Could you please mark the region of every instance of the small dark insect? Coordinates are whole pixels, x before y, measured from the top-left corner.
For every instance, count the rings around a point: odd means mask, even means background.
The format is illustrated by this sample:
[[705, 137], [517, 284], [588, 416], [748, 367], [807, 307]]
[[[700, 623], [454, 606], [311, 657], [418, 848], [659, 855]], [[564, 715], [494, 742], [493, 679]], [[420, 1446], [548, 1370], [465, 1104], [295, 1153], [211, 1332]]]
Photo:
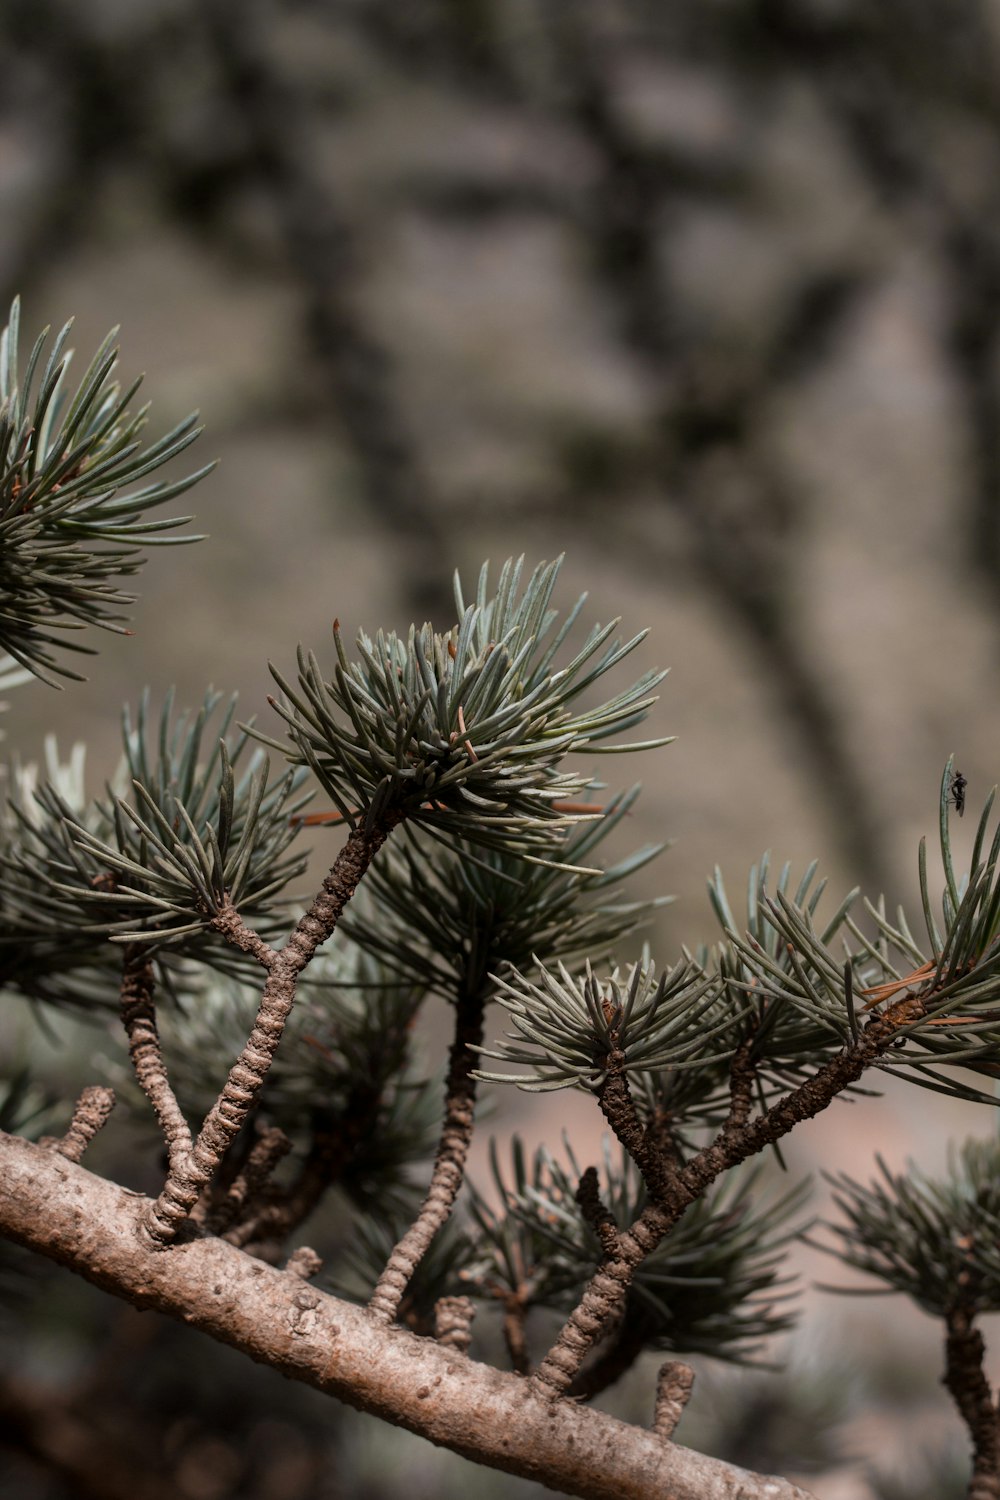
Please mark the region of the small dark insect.
[[949, 794], [953, 801], [956, 810], [959, 816], [964, 815], [967, 780], [960, 771], [956, 771], [952, 777], [949, 788]]

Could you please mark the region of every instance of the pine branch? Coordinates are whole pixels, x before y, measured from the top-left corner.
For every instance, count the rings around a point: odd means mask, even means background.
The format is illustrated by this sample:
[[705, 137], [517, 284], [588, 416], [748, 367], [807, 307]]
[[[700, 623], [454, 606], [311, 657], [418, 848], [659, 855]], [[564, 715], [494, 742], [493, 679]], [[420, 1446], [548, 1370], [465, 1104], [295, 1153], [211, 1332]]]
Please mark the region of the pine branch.
[[115, 1097], [112, 1090], [102, 1085], [93, 1085], [84, 1088], [76, 1102], [69, 1127], [61, 1138], [42, 1138], [41, 1144], [49, 1145], [67, 1160], [80, 1162], [90, 1142], [106, 1123], [115, 1104]]
[[943, 1379], [968, 1429], [973, 1447], [973, 1472], [968, 1492], [968, 1500], [996, 1500], [1000, 1495], [1000, 1403], [995, 1402], [984, 1368], [985, 1344], [981, 1333], [974, 1325], [974, 1316], [966, 1307], [955, 1306], [947, 1316], [946, 1369]]
[[477, 1083], [472, 1071], [476, 1050], [482, 1042], [486, 995], [482, 994], [459, 998], [455, 1006], [455, 1035], [450, 1051], [443, 1124], [430, 1185], [414, 1223], [395, 1247], [369, 1302], [369, 1312], [381, 1323], [388, 1324], [395, 1318], [408, 1283], [435, 1236], [448, 1220], [462, 1184], [473, 1131]]
[[756, 1070], [753, 1056], [754, 1032], [751, 1028], [751, 1033], [734, 1054], [730, 1067], [730, 1108], [723, 1129], [723, 1134], [736, 1137], [746, 1125], [751, 1113]]
[[625, 1053], [617, 1046], [613, 1046], [607, 1057], [607, 1073], [596, 1092], [597, 1103], [619, 1141], [639, 1168], [651, 1199], [658, 1200], [665, 1196], [674, 1169], [669, 1153], [663, 1154], [656, 1149], [655, 1139], [641, 1120], [631, 1093], [625, 1065]]
[[[280, 1128], [269, 1127], [260, 1132], [249, 1152], [245, 1163], [232, 1182], [221, 1204], [210, 1213], [210, 1228], [213, 1233], [225, 1236], [231, 1243], [244, 1244], [250, 1236], [249, 1229], [241, 1239], [239, 1230], [253, 1209], [258, 1197], [277, 1165], [292, 1148], [292, 1142]], [[229, 1228], [234, 1222], [239, 1226], [235, 1232]]]
[[[238, 1226], [225, 1235], [229, 1242], [244, 1248], [250, 1246], [261, 1258], [276, 1259], [278, 1250], [317, 1207], [328, 1189], [343, 1180], [358, 1147], [376, 1127], [382, 1100], [381, 1090], [362, 1078], [350, 1091], [343, 1107], [334, 1118], [313, 1126], [308, 1150], [295, 1177], [289, 1185], [280, 1187], [270, 1183], [246, 1208], [241, 1202]], [[213, 1232], [222, 1233], [226, 1226], [230, 1188], [217, 1207], [210, 1212], [208, 1223]], [[265, 1244], [274, 1249], [264, 1256], [260, 1247]]]
[[0, 1233], [72, 1269], [113, 1294], [181, 1320], [278, 1371], [505, 1473], [519, 1474], [585, 1500], [718, 1500], [811, 1500], [802, 1488], [781, 1479], [756, 1475], [683, 1448], [596, 1411], [537, 1393], [519, 1377], [499, 1372], [399, 1328], [383, 1329], [362, 1310], [303, 1285], [301, 1278], [267, 1267], [217, 1239], [199, 1239], [166, 1253], [144, 1245], [141, 1233], [153, 1205], [27, 1141], [0, 1134]]
[[207, 1115], [190, 1154], [171, 1171], [150, 1216], [146, 1231], [154, 1242], [164, 1246], [173, 1239], [218, 1168], [246, 1120], [265, 1081], [295, 998], [298, 979], [322, 943], [333, 934], [341, 913], [379, 849], [402, 815], [389, 809], [372, 829], [354, 828], [322, 885], [320, 891], [270, 966], [253, 1029], [237, 1061], [233, 1064], [219, 1097]]
[[309, 1280], [316, 1276], [322, 1268], [322, 1260], [315, 1250], [308, 1246], [300, 1246], [289, 1256], [284, 1268], [286, 1273], [294, 1275], [305, 1281]]
[[167, 1148], [171, 1174], [181, 1170], [191, 1152], [193, 1143], [190, 1129], [176, 1098], [163, 1061], [156, 1021], [153, 966], [148, 950], [137, 944], [129, 944], [125, 950], [120, 1004], [122, 1022], [128, 1039], [130, 1056], [135, 1077], [155, 1110]]
[[652, 1202], [630, 1228], [619, 1235], [617, 1253], [607, 1256], [588, 1283], [578, 1304], [535, 1373], [533, 1381], [552, 1394], [564, 1395], [575, 1381], [588, 1354], [623, 1315], [628, 1291], [639, 1268], [667, 1236], [683, 1209], [672, 1216]]
[[60, 678], [81, 679], [54, 654], [54, 646], [91, 654], [93, 648], [65, 640], [65, 634], [91, 625], [124, 634], [125, 610], [136, 598], [117, 587], [116, 579], [137, 573], [144, 562], [143, 548], [200, 539], [165, 534], [191, 517], [147, 521], [144, 513], [186, 491], [211, 470], [211, 464], [181, 480], [153, 482], [125, 494], [119, 493], [184, 451], [199, 434], [194, 414], [156, 442], [142, 448], [148, 408], [129, 409], [141, 382], [137, 379], [124, 392], [112, 378], [118, 356], [113, 330], [98, 349], [71, 399], [61, 391], [71, 353], [66, 349], [71, 323], [59, 331], [44, 367], [41, 362], [48, 329], [36, 340], [22, 373], [18, 357], [20, 306], [15, 298], [0, 345], [0, 651], [52, 686]]
[[[777, 1308], [789, 1298], [777, 1293], [785, 1248], [795, 1232], [788, 1223], [801, 1207], [804, 1195], [799, 1188], [778, 1200], [756, 1204], [752, 1195], [757, 1172], [726, 1180], [700, 1198], [666, 1238], [639, 1263], [627, 1291], [624, 1318], [612, 1318], [615, 1330], [625, 1321], [642, 1328], [645, 1347], [673, 1352], [700, 1352], [742, 1363], [751, 1362], [762, 1341], [791, 1327], [792, 1313]], [[641, 1219], [649, 1200], [638, 1172], [625, 1151], [617, 1164], [605, 1140], [602, 1183], [594, 1167], [582, 1171], [567, 1142], [565, 1167], [541, 1146], [529, 1166], [516, 1136], [511, 1148], [512, 1174], [502, 1172], [492, 1143], [491, 1158], [498, 1210], [473, 1190], [471, 1204], [475, 1223], [470, 1261], [461, 1273], [466, 1286], [521, 1318], [533, 1307], [568, 1315], [577, 1307], [580, 1289], [592, 1278], [596, 1263], [615, 1274], [624, 1234]]]
[[275, 950], [261, 938], [259, 934], [243, 920], [233, 903], [230, 894], [225, 892], [214, 918], [213, 924], [230, 945], [251, 956], [266, 970], [270, 970], [277, 959]]
[[566, 1390], [566, 1396], [588, 1402], [615, 1383], [630, 1369], [648, 1346], [647, 1331], [641, 1314], [631, 1317], [627, 1314], [597, 1350], [594, 1360], [582, 1368]]
[[617, 1247], [618, 1233], [614, 1217], [601, 1201], [597, 1169], [589, 1166], [581, 1176], [576, 1193], [576, 1201], [585, 1220], [600, 1242], [606, 1254], [613, 1254]]
[[472, 1336], [472, 1324], [475, 1314], [475, 1305], [469, 1297], [443, 1297], [435, 1304], [435, 1319], [434, 1336], [441, 1345], [455, 1350], [463, 1354], [467, 1352]]
[[504, 1298], [503, 1335], [512, 1370], [518, 1375], [525, 1376], [530, 1372], [530, 1360], [527, 1343], [526, 1330], [527, 1300], [524, 1290], [509, 1292]]
[[679, 1362], [666, 1362], [658, 1371], [654, 1427], [663, 1438], [670, 1438], [675, 1430], [692, 1393], [694, 1382], [694, 1372], [687, 1366]]
[[948, 1176], [935, 1181], [911, 1163], [906, 1173], [893, 1174], [879, 1158], [881, 1179], [866, 1187], [845, 1176], [833, 1177], [834, 1199], [847, 1223], [829, 1225], [839, 1241], [834, 1247], [819, 1242], [818, 1247], [912, 1298], [924, 1311], [940, 1319], [945, 1326], [945, 1383], [969, 1432], [973, 1451], [973, 1473], [968, 1494], [975, 1500], [995, 1500], [1000, 1493], [1000, 1402], [994, 1396], [984, 1371], [984, 1340], [976, 1324], [978, 1317], [1000, 1310], [1000, 1254], [996, 1238], [1000, 1215], [1000, 1146], [996, 1138], [968, 1141], [950, 1156]]
[[618, 1253], [599, 1268], [554, 1344], [541, 1363], [534, 1378], [541, 1385], [561, 1394], [571, 1385], [589, 1351], [623, 1314], [628, 1290], [640, 1266], [659, 1245], [688, 1208], [724, 1172], [777, 1142], [797, 1124], [819, 1113], [865, 1071], [890, 1044], [898, 1028], [919, 1013], [920, 1001], [909, 999], [870, 1019], [856, 1044], [841, 1053], [770, 1109], [736, 1129], [729, 1123], [715, 1139], [666, 1182], [660, 1200], [650, 1203], [631, 1228], [620, 1235]]

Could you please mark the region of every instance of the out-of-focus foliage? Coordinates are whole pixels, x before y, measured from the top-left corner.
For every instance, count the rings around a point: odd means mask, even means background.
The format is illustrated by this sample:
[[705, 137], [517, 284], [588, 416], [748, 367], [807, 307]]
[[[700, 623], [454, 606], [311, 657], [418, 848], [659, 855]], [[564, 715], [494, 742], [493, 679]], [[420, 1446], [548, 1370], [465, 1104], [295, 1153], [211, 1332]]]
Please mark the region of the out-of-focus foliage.
[[911, 1163], [906, 1173], [894, 1173], [877, 1157], [881, 1179], [864, 1186], [843, 1173], [831, 1178], [835, 1200], [844, 1220], [827, 1225], [834, 1237], [832, 1251], [847, 1264], [879, 1279], [890, 1291], [903, 1292], [934, 1316], [944, 1317], [960, 1306], [975, 1314], [1000, 1312], [1000, 1141], [972, 1139], [950, 1154], [948, 1175], [936, 1179]]
[[136, 379], [125, 391], [111, 378], [119, 357], [112, 331], [98, 349], [71, 398], [61, 390], [69, 361], [70, 323], [61, 329], [43, 366], [46, 333], [36, 339], [22, 374], [18, 361], [20, 309], [16, 299], [0, 339], [0, 650], [42, 679], [55, 683], [55, 676], [80, 677], [56, 659], [52, 646], [93, 652], [58, 633], [91, 625], [122, 631], [123, 610], [135, 597], [118, 589], [115, 579], [137, 573], [144, 559], [141, 548], [195, 539], [164, 534], [192, 518], [147, 520], [145, 513], [184, 492], [211, 470], [212, 464], [174, 482], [160, 480], [136, 489], [130, 486], [176, 457], [199, 435], [194, 415], [145, 448], [140, 435], [147, 422], [148, 405], [129, 411], [141, 381]]

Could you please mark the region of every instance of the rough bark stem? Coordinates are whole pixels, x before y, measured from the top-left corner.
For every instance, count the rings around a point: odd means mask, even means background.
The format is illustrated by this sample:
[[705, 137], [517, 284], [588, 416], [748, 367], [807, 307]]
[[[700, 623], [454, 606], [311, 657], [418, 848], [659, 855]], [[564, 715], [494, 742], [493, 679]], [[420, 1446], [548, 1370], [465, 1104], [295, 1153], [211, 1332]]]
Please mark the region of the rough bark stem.
[[533, 1382], [485, 1366], [398, 1327], [382, 1327], [363, 1310], [316, 1291], [297, 1277], [264, 1265], [216, 1238], [200, 1238], [157, 1251], [139, 1233], [152, 1204], [43, 1148], [0, 1132], [0, 1234], [51, 1258], [138, 1307], [155, 1308], [241, 1350], [255, 1360], [489, 1467], [530, 1478], [584, 1500], [812, 1500], [806, 1491], [782, 1479], [759, 1476], [676, 1445], [600, 1412], [538, 1392]]
[[332, 934], [343, 910], [377, 852], [403, 815], [391, 810], [382, 822], [366, 833], [362, 827], [352, 831], [308, 910], [302, 915], [284, 947], [269, 962], [267, 977], [253, 1029], [189, 1153], [174, 1166], [173, 1160], [165, 1186], [151, 1211], [146, 1232], [154, 1243], [164, 1247], [173, 1240], [243, 1126], [263, 1086], [295, 998], [298, 977], [320, 947]]
[[130, 1056], [136, 1079], [152, 1104], [160, 1124], [167, 1147], [170, 1174], [183, 1169], [192, 1147], [191, 1131], [173, 1091], [162, 1056], [155, 1014], [153, 966], [149, 950], [137, 943], [126, 946], [120, 997], [120, 1015], [128, 1039]]
[[664, 1176], [656, 1202], [650, 1203], [629, 1230], [620, 1234], [618, 1255], [606, 1259], [586, 1287], [580, 1301], [532, 1379], [555, 1393], [563, 1394], [574, 1381], [587, 1354], [623, 1313], [629, 1286], [639, 1265], [659, 1244], [689, 1207], [721, 1173], [753, 1156], [788, 1133], [797, 1124], [816, 1115], [862, 1074], [890, 1043], [898, 1028], [924, 1014], [920, 996], [909, 996], [870, 1018], [858, 1041], [837, 1055], [807, 1080], [754, 1120], [745, 1120], [742, 1088], [734, 1089], [733, 1110], [716, 1138], [681, 1169]]
[[1000, 1415], [983, 1368], [985, 1347], [981, 1332], [975, 1328], [973, 1315], [963, 1307], [951, 1309], [947, 1319], [946, 1369], [943, 1379], [968, 1429], [973, 1447], [973, 1470], [968, 1491], [968, 1500], [997, 1500], [1000, 1495]]
[[449, 1218], [463, 1180], [473, 1128], [477, 1084], [471, 1073], [477, 1057], [472, 1049], [483, 1041], [485, 998], [481, 994], [460, 998], [456, 1004], [455, 1033], [450, 1053], [444, 1116], [438, 1149], [427, 1194], [416, 1219], [394, 1249], [372, 1295], [368, 1309], [377, 1320], [386, 1324], [394, 1321], [408, 1285], [438, 1231]]
[[110, 1088], [100, 1085], [92, 1085], [83, 1089], [75, 1105], [70, 1125], [62, 1138], [46, 1139], [41, 1143], [50, 1146], [69, 1161], [79, 1162], [91, 1140], [102, 1129], [115, 1105], [115, 1095]]

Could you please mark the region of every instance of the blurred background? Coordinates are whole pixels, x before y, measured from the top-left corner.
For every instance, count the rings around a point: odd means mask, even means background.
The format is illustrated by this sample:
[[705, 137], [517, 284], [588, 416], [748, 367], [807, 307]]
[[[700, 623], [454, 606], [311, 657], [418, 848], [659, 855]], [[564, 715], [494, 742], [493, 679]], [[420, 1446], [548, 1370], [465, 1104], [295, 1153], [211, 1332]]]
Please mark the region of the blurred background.
[[[157, 433], [198, 406], [208, 427], [195, 456], [221, 465], [189, 498], [207, 542], [154, 556], [142, 577], [133, 638], [102, 637], [86, 688], [23, 687], [4, 723], [9, 748], [36, 759], [45, 731], [85, 741], [95, 788], [118, 759], [120, 707], [143, 687], [196, 704], [210, 680], [268, 723], [266, 660], [288, 669], [298, 640], [325, 652], [333, 617], [354, 628], [452, 622], [451, 575], [524, 551], [529, 563], [565, 551], [562, 603], [589, 589], [591, 616], [651, 630], [634, 663], [671, 666], [651, 732], [678, 735], [671, 749], [599, 769], [645, 786], [631, 841], [676, 840], [645, 878], [645, 892], [675, 892], [653, 941], [663, 959], [713, 936], [704, 880], [718, 862], [734, 900], [764, 848], [802, 868], [817, 854], [838, 898], [853, 883], [915, 909], [917, 839], [935, 829], [940, 769], [954, 751], [976, 815], [994, 778], [1000, 710], [1000, 6], [977, 0], [707, 0], [697, 7], [622, 0], [307, 0], [282, 5], [226, 0], [8, 0], [0, 12], [0, 293], [22, 293], [26, 337], [75, 313], [80, 358], [120, 322], [125, 376], [145, 370]], [[0, 1473], [10, 1495], [257, 1500], [369, 1496], [424, 1495], [528, 1496], [532, 1487], [479, 1471], [302, 1392], [193, 1336], [48, 1274], [29, 1321], [8, 1324], [0, 1389]], [[679, 1437], [752, 1466], [796, 1470], [822, 1500], [955, 1495], [964, 1438], [941, 1393], [937, 1329], [897, 1303], [832, 1302], [810, 1291], [786, 1376], [705, 1371]], [[996, 1128], [984, 1111], [893, 1089], [886, 1099], [841, 1107], [799, 1132], [788, 1155], [793, 1172], [819, 1162], [866, 1177], [873, 1154], [942, 1165], [949, 1137]], [[57, 1049], [16, 1016], [5, 1021], [7, 1041], [34, 1048], [52, 1074], [85, 1083], [96, 1034]], [[551, 1136], [552, 1119], [519, 1097], [498, 1102], [496, 1129]], [[584, 1155], [600, 1131], [582, 1100], [563, 1112]], [[653, 1398], [646, 1368], [612, 1399], [639, 1413]], [[805, 1278], [837, 1270], [801, 1256]]]

